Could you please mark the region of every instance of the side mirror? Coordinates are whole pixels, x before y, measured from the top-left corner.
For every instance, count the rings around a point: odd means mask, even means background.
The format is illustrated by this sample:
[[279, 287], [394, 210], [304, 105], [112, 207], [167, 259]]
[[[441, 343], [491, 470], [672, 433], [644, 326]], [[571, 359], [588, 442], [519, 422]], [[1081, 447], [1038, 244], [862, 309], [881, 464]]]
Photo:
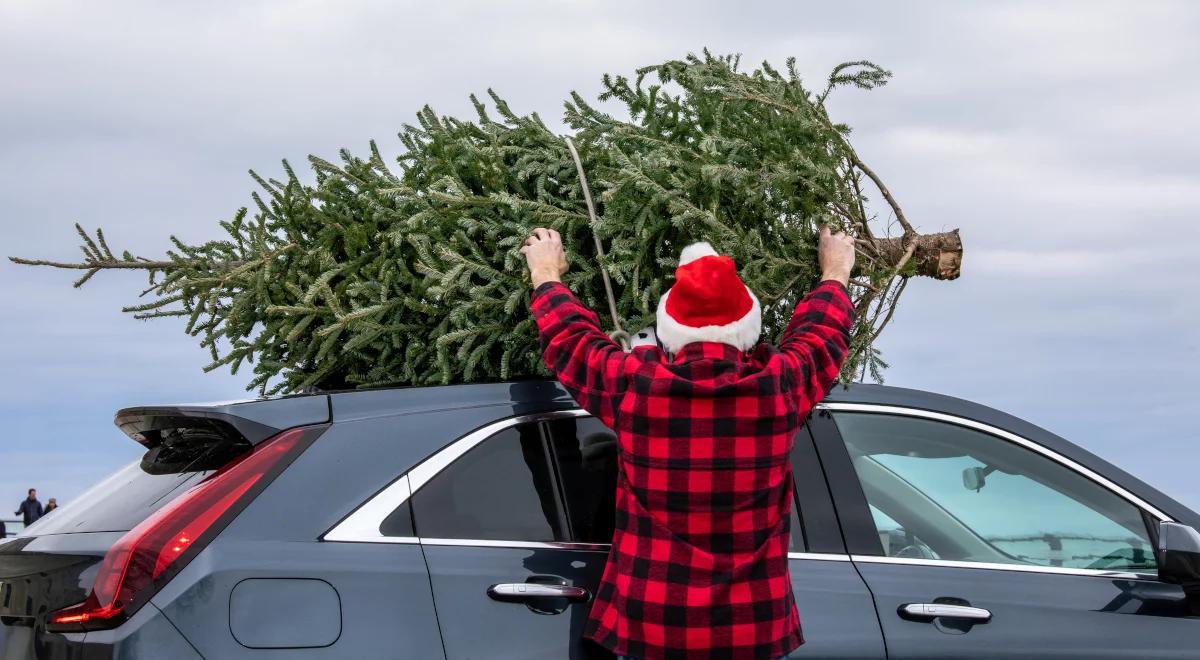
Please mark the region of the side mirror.
[[1190, 526], [1171, 522], [1160, 522], [1158, 536], [1159, 578], [1164, 582], [1181, 585], [1188, 598], [1193, 615], [1200, 615], [1200, 532]]

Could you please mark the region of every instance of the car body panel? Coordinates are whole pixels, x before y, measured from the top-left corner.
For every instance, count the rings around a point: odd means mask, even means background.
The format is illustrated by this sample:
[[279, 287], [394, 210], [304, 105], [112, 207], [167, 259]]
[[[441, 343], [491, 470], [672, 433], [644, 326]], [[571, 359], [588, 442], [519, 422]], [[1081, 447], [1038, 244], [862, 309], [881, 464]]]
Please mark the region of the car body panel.
[[594, 596], [608, 553], [599, 551], [439, 545], [426, 544], [424, 548], [444, 643], [447, 660], [465, 660], [471, 658], [493, 658], [497, 660], [575, 660], [606, 657], [592, 644], [581, 640], [591, 603], [548, 602], [544, 606], [553, 608], [554, 614], [537, 613], [524, 603], [495, 601], [486, 594], [490, 586], [499, 583], [522, 583], [534, 576], [552, 576], [561, 578], [569, 585], [586, 586]]
[[879, 620], [874, 609], [871, 594], [852, 563], [840, 557], [832, 559], [808, 558], [793, 554], [789, 564], [792, 586], [796, 601], [805, 643], [787, 657], [792, 658], [880, 659], [887, 657]]
[[0, 655], [5, 660], [143, 660], [149, 658], [169, 658], [173, 660], [205, 660], [154, 605], [147, 604], [119, 627], [113, 630], [59, 634], [39, 632], [33, 627], [7, 625], [0, 627]]
[[[891, 660], [906, 660], [968, 657], [980, 660], [1005, 660], [1036, 657], [1088, 660], [1098, 658], [1196, 658], [1200, 647], [1200, 619], [1187, 617], [1188, 607], [1181, 588], [1152, 580], [1128, 579], [1005, 570], [880, 563], [865, 559], [855, 562], [875, 597]], [[946, 620], [907, 620], [897, 612], [902, 604], [948, 602], [986, 609], [992, 614], [989, 622], [957, 627], [946, 625]]]
[[[309, 579], [325, 581], [335, 590], [340, 603], [340, 635], [332, 645], [315, 648], [288, 648], [287, 657], [308, 658], [382, 657], [411, 659], [442, 658], [442, 650], [426, 568], [419, 545], [332, 544], [262, 540], [229, 541], [219, 540], [202, 552], [152, 600], [205, 658], [258, 658], [280, 649], [248, 649], [234, 636], [230, 623], [230, 597], [237, 585], [247, 579]], [[298, 621], [328, 614], [323, 606], [315, 607], [308, 601], [293, 602], [290, 614]]]
[[505, 383], [490, 383], [351, 391], [330, 394], [333, 421], [338, 421], [493, 406], [509, 406], [514, 416], [553, 408], [576, 407], [575, 403], [566, 391], [556, 380], [532, 379]]
[[205, 660], [156, 607], [149, 603], [135, 613], [131, 619], [116, 629], [83, 633], [82, 653], [61, 656], [73, 660], [141, 660], [152, 658], [169, 658], [173, 660]]

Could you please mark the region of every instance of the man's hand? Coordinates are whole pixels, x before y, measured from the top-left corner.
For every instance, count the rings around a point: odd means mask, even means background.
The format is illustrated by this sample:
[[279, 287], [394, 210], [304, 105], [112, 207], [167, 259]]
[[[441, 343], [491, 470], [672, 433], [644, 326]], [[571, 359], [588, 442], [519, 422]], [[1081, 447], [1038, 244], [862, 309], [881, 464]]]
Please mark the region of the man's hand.
[[822, 280], [836, 280], [848, 286], [850, 275], [855, 262], [855, 244], [853, 238], [842, 232], [832, 234], [829, 227], [825, 226], [821, 229], [819, 241], [819, 261], [822, 272]]
[[536, 228], [533, 235], [526, 240], [520, 251], [525, 255], [531, 276], [532, 284], [535, 289], [545, 282], [560, 281], [560, 277], [568, 271], [568, 265], [559, 233], [553, 229]]

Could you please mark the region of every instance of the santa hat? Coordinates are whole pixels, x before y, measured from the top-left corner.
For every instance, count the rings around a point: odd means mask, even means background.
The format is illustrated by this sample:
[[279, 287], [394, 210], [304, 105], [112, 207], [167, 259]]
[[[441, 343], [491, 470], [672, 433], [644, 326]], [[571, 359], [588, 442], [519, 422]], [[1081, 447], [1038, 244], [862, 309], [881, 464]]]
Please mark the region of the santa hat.
[[657, 313], [657, 336], [666, 352], [673, 353], [692, 342], [718, 342], [728, 344], [744, 351], [753, 347], [758, 341], [761, 331], [761, 310], [759, 302], [737, 275], [734, 262], [731, 257], [718, 255], [708, 242], [690, 244], [682, 250], [674, 286], [660, 298]]

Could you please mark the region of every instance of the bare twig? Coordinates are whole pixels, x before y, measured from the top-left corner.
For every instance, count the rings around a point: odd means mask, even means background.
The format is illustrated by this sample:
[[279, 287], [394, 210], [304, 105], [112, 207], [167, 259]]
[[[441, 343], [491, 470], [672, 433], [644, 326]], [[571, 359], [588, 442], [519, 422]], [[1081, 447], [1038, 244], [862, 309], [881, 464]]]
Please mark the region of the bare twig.
[[868, 347], [872, 345], [892, 319], [896, 309], [896, 302], [906, 286], [909, 279], [905, 278], [901, 280], [899, 287], [893, 295], [891, 304], [882, 322], [874, 330], [869, 337], [866, 343]]
[[[13, 256], [7, 257], [14, 263], [33, 266], [46, 266], [63, 269], [94, 270], [122, 269], [160, 271], [170, 271], [188, 267], [208, 265], [214, 270], [228, 273], [252, 264], [265, 264], [280, 254], [298, 247], [297, 243], [288, 243], [256, 260], [234, 260], [214, 263], [199, 259], [161, 260], [151, 260], [140, 257], [129, 259], [90, 259], [83, 262], [61, 262], [38, 259], [29, 259]], [[149, 287], [148, 292], [158, 287]]]
[[[98, 260], [79, 263], [68, 263], [37, 259], [27, 259], [19, 257], [9, 256], [10, 261], [21, 265], [46, 266], [63, 269], [79, 269], [83, 270], [102, 269], [169, 270], [203, 262], [197, 261], [130, 261], [113, 259]], [[227, 262], [234, 267], [241, 265], [246, 262]]]
[[914, 255], [917, 245], [915, 241], [914, 242], [910, 242], [901, 258], [900, 258], [887, 278], [888, 282], [895, 278], [912, 257]]
[[869, 282], [859, 279], [850, 279], [850, 283], [859, 286], [869, 289], [877, 293], [881, 291]]
[[850, 171], [850, 176], [855, 192], [855, 200], [860, 213], [860, 218], [861, 230], [868, 239], [874, 240], [874, 236], [870, 228], [867, 216], [863, 202], [863, 196], [859, 178], [852, 165]]
[[843, 142], [854, 165], [871, 179], [894, 212], [897, 220], [903, 228], [906, 236], [916, 235], [916, 231], [906, 218], [902, 209], [882, 181], [859, 157], [847, 141], [842, 137]]

